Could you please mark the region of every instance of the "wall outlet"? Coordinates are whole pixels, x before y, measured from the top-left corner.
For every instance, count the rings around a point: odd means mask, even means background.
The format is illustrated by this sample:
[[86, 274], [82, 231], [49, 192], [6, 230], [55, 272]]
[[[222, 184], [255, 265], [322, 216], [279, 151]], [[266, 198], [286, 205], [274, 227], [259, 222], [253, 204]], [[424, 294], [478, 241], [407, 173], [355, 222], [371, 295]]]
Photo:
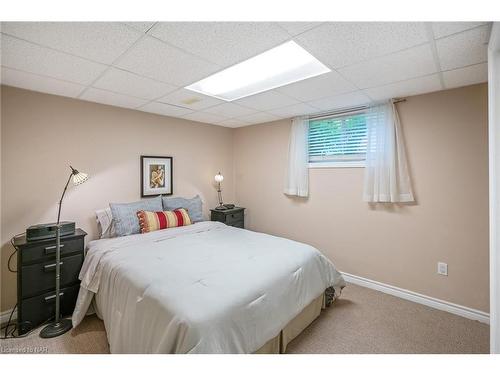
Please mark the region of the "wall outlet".
[[448, 267], [447, 263], [442, 262], [438, 262], [437, 271], [437, 273], [441, 275], [448, 276]]

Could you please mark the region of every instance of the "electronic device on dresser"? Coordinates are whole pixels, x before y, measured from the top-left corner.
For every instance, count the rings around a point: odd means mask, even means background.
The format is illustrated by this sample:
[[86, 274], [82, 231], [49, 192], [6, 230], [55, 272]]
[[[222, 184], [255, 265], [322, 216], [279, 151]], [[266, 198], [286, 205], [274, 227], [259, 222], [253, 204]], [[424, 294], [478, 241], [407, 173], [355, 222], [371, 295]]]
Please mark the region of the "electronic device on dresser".
[[[26, 240], [31, 241], [43, 239], [56, 238], [56, 227], [57, 223], [48, 223], [46, 224], [39, 224], [30, 226], [26, 230]], [[73, 234], [75, 233], [75, 222], [64, 221], [59, 223], [60, 227], [60, 235], [63, 236]]]
[[[52, 238], [28, 241], [25, 235], [14, 238], [13, 244], [17, 250], [17, 314], [18, 334], [21, 335], [53, 318], [55, 313], [55, 289], [54, 280], [56, 268], [56, 239]], [[73, 312], [78, 294], [80, 282], [78, 278], [84, 258], [84, 239], [87, 233], [78, 227], [71, 235], [60, 236], [60, 268], [61, 272], [60, 285], [60, 311], [62, 316], [69, 315]]]

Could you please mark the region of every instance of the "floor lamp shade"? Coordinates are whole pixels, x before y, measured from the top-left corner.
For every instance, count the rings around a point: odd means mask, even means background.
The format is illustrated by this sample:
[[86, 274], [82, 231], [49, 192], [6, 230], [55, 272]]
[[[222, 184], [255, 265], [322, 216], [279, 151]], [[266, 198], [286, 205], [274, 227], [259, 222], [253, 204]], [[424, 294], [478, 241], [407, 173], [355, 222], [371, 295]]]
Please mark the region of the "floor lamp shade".
[[83, 183], [88, 180], [88, 175], [85, 173], [79, 172], [75, 175], [73, 175], [73, 183], [75, 186]]

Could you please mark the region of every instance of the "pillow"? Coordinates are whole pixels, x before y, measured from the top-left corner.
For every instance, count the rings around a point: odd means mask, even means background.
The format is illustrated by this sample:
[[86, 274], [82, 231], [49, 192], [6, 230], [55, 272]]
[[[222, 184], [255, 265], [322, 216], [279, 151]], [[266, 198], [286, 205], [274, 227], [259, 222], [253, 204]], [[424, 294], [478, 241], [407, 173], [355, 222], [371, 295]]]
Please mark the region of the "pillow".
[[176, 210], [170, 211], [164, 211], [156, 212], [146, 211], [142, 210], [137, 212], [137, 216], [139, 221], [140, 229], [141, 233], [146, 233], [163, 229], [171, 228], [175, 227], [191, 225], [191, 220], [186, 209], [181, 208]]
[[115, 224], [115, 228], [117, 236], [123, 236], [140, 233], [139, 222], [137, 216], [137, 212], [142, 210], [153, 211], [163, 211], [161, 196], [130, 203], [110, 203], [110, 207]]
[[111, 209], [108, 206], [108, 208], [95, 211], [98, 230], [99, 237], [100, 239], [116, 237], [115, 222], [112, 215]]
[[162, 197], [163, 205], [163, 210], [173, 210], [183, 208], [187, 210], [190, 217], [193, 223], [203, 221], [202, 205], [202, 201], [199, 195], [189, 199], [181, 197], [174, 197], [172, 198]]

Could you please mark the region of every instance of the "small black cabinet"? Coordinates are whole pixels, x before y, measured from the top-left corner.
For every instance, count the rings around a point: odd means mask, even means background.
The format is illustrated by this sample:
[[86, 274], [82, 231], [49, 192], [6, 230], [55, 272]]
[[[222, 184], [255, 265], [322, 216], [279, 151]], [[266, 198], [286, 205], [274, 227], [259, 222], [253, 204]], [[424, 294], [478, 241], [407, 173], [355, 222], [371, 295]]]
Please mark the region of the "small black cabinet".
[[[17, 250], [17, 311], [18, 333], [23, 334], [43, 323], [55, 315], [55, 239], [49, 239], [33, 241], [26, 241], [25, 235], [14, 239], [14, 245]], [[61, 280], [60, 298], [61, 304], [61, 312], [63, 316], [72, 314], [75, 306], [80, 284], [78, 277], [84, 258], [84, 239], [87, 233], [81, 229], [77, 229], [74, 234], [61, 236]]]
[[236, 207], [232, 209], [220, 210], [211, 209], [211, 221], [217, 221], [222, 222], [228, 225], [240, 228], [244, 228], [244, 212], [245, 208], [241, 207]]

